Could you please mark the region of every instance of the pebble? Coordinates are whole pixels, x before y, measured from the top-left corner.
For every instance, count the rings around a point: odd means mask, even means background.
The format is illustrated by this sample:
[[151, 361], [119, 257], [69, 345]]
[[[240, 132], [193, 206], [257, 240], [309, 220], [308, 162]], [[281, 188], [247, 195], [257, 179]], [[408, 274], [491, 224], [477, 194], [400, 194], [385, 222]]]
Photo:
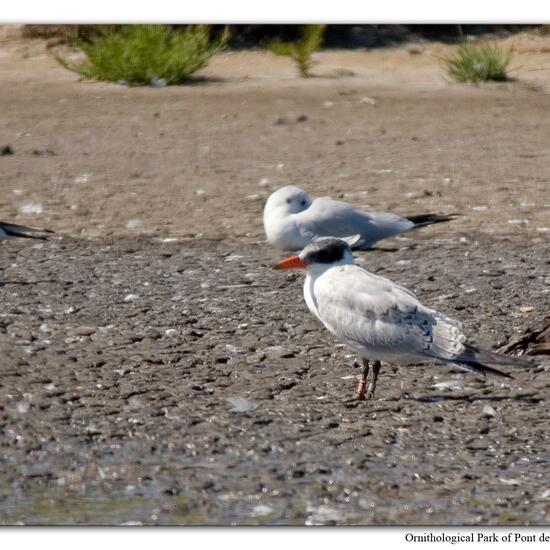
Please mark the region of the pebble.
[[236, 254], [231, 254], [224, 259], [225, 262], [229, 262], [236, 261], [240, 260], [244, 258], [244, 256]]
[[19, 414], [23, 414], [27, 413], [30, 407], [30, 403], [26, 401], [21, 401], [16, 403], [16, 410]]
[[88, 182], [90, 178], [91, 174], [87, 173], [84, 173], [74, 178], [74, 182], [78, 184], [84, 184]]
[[513, 486], [517, 486], [521, 485], [521, 481], [518, 479], [511, 479], [499, 478], [499, 481], [504, 484], [507, 485]]
[[143, 222], [141, 220], [137, 219], [130, 219], [127, 223], [126, 225], [127, 229], [133, 230], [136, 229], [142, 225], [143, 225]]
[[246, 399], [238, 396], [233, 396], [235, 397], [230, 397], [225, 400], [232, 405], [229, 411], [236, 412], [249, 412], [255, 409], [257, 407]]
[[494, 408], [489, 405], [485, 405], [483, 408], [482, 412], [484, 416], [492, 418], [493, 417], [497, 414]]
[[129, 408], [134, 409], [140, 408], [142, 404], [140, 399], [138, 397], [132, 396], [127, 401]]
[[19, 212], [27, 214], [39, 214], [43, 212], [43, 207], [41, 203], [31, 201], [20, 206], [19, 208]]
[[255, 506], [252, 510], [252, 516], [263, 516], [271, 514], [273, 510], [274, 509], [269, 506], [260, 504]]
[[376, 100], [373, 99], [373, 98], [366, 96], [359, 101], [364, 104], [376, 105]]
[[225, 348], [228, 354], [233, 355], [241, 355], [244, 354], [240, 351], [239, 351], [237, 347], [231, 344], [227, 344], [226, 343]]
[[461, 380], [455, 379], [457, 380], [453, 379], [452, 380], [448, 380], [436, 383], [432, 385], [432, 387], [438, 389], [442, 390], [444, 389], [457, 390], [462, 388], [463, 383]]

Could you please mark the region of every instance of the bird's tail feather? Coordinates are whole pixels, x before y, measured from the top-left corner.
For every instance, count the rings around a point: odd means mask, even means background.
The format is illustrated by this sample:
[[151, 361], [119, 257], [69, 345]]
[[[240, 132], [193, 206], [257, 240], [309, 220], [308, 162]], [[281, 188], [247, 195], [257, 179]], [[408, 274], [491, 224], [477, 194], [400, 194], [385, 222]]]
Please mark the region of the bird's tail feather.
[[419, 228], [428, 225], [450, 221], [456, 218], [459, 214], [455, 213], [446, 215], [440, 215], [431, 213], [429, 214], [424, 214], [418, 215], [406, 216], [406, 220], [407, 219], [415, 224], [414, 228]]
[[510, 356], [480, 349], [470, 344], [463, 344], [463, 350], [461, 354], [457, 359], [465, 359], [495, 366], [508, 366], [523, 367], [525, 368], [531, 366], [532, 364], [529, 360], [522, 357]]
[[501, 366], [509, 366], [513, 367], [526, 368], [532, 365], [531, 361], [518, 357], [512, 357], [483, 350], [480, 350], [474, 346], [468, 344], [464, 344], [464, 348], [461, 354], [452, 361], [452, 363], [462, 368], [484, 376], [489, 373], [498, 375], [509, 378], [514, 378], [510, 375], [494, 367]]
[[497, 369], [480, 363], [470, 362], [457, 361], [451, 363], [458, 367], [468, 371], [486, 378], [487, 374], [494, 374], [499, 376], [508, 378], [513, 379], [513, 376]]

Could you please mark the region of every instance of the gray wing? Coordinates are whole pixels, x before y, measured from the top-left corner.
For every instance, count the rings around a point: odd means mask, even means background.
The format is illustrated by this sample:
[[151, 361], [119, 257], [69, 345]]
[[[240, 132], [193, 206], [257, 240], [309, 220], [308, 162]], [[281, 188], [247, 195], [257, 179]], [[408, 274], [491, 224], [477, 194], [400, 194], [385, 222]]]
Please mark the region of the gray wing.
[[366, 212], [347, 203], [334, 200], [328, 197], [321, 197], [313, 201], [309, 208], [302, 212], [293, 215], [301, 233], [308, 238], [329, 236], [342, 238], [357, 235], [361, 236], [361, 241], [354, 245], [355, 248], [369, 248], [379, 240], [389, 237], [414, 228], [415, 224], [411, 221], [391, 213], [375, 212]]
[[417, 357], [451, 360], [462, 352], [465, 339], [460, 323], [424, 306], [407, 290], [382, 277], [371, 274], [358, 266], [353, 265], [332, 270], [319, 278], [315, 286], [315, 292], [319, 317], [328, 329], [345, 343], [356, 348], [365, 348], [377, 354], [389, 356]]

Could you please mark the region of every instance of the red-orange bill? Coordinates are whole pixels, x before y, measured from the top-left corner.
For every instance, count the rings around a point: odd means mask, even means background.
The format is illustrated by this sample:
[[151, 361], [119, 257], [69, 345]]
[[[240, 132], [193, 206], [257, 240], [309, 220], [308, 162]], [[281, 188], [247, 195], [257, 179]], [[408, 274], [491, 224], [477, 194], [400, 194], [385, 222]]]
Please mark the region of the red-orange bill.
[[284, 259], [276, 263], [273, 267], [273, 269], [281, 270], [284, 269], [305, 269], [307, 266], [307, 262], [303, 260], [297, 255], [295, 255]]

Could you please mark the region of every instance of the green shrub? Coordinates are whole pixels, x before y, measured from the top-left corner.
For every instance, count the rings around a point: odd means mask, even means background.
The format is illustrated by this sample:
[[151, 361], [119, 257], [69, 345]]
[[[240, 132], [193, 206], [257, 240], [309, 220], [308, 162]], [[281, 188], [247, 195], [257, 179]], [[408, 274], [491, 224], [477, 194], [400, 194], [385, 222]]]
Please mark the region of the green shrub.
[[75, 37], [76, 43], [86, 55], [86, 59], [78, 64], [57, 56], [58, 61], [65, 67], [89, 79], [120, 82], [130, 85], [154, 85], [158, 86], [179, 84], [188, 80], [193, 73], [207, 65], [211, 57], [224, 47], [229, 37], [227, 30], [213, 40], [210, 35], [210, 27], [205, 25], [193, 25], [177, 31], [163, 25], [122, 25], [100, 27], [98, 34], [88, 41]]
[[510, 62], [513, 53], [510, 49], [504, 50], [497, 45], [488, 43], [476, 44], [468, 42], [464, 42], [459, 45], [455, 54], [442, 58], [449, 76], [456, 81], [461, 82], [502, 81], [508, 80], [507, 68]]
[[307, 77], [311, 76], [310, 70], [313, 65], [312, 54], [318, 51], [322, 43], [323, 37], [327, 25], [305, 25], [300, 39], [294, 42], [283, 42], [279, 40], [273, 40], [267, 44], [267, 48], [275, 54], [287, 56], [291, 57], [296, 63], [298, 67], [299, 73], [302, 77]]

